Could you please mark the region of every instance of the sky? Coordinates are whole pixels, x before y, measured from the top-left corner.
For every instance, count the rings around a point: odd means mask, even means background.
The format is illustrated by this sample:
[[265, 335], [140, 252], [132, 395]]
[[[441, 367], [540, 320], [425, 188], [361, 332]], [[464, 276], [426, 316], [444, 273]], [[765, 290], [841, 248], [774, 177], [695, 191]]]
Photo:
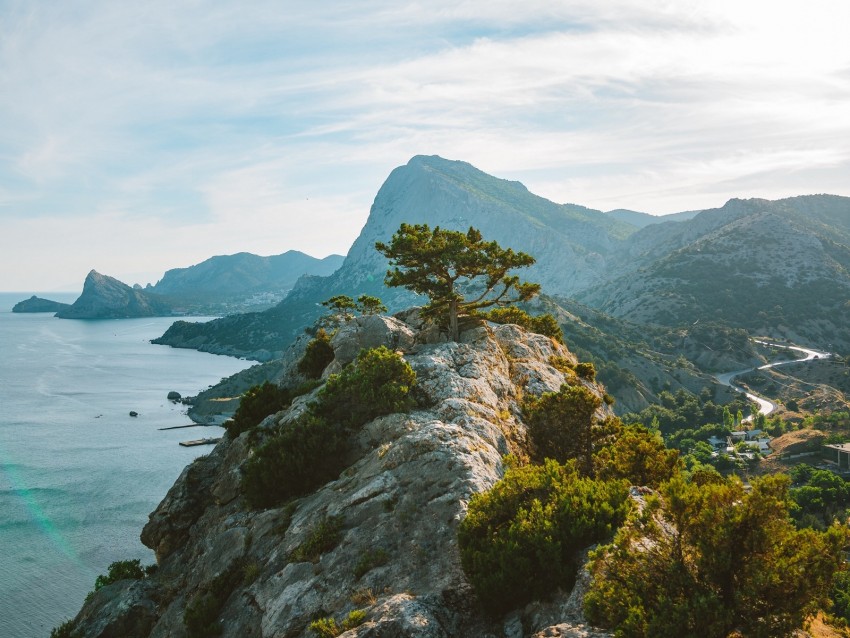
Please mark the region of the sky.
[[319, 257], [346, 252], [365, 222], [375, 195], [390, 171], [420, 153], [464, 161], [498, 177], [521, 181], [537, 195], [602, 210], [624, 208], [658, 214], [720, 206], [731, 197], [779, 197], [817, 193], [850, 195], [850, 4], [844, 0], [569, 0], [289, 1], [144, 0], [0, 0], [0, 290], [78, 290], [91, 268], [131, 283], [155, 283], [168, 268], [189, 266], [213, 255], [246, 251], [267, 256], [294, 249]]

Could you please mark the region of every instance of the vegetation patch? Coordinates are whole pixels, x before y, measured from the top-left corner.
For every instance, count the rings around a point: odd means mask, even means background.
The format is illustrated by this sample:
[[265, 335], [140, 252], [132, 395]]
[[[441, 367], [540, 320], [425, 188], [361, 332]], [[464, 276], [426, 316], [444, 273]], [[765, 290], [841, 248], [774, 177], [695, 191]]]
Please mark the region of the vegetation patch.
[[321, 520], [310, 530], [305, 541], [294, 550], [291, 555], [292, 560], [296, 562], [317, 562], [322, 554], [335, 548], [338, 544], [342, 537], [343, 518], [338, 516], [331, 516]]
[[359, 579], [374, 568], [381, 566], [387, 563], [389, 559], [389, 554], [384, 550], [380, 548], [376, 549], [369, 549], [365, 551], [356, 564], [354, 571], [354, 575], [355, 579]]
[[515, 324], [529, 331], [549, 337], [561, 343], [564, 342], [562, 329], [551, 314], [532, 316], [524, 310], [513, 306], [501, 308], [496, 308], [486, 312], [479, 313], [480, 316], [489, 321], [500, 324]]
[[267, 381], [262, 384], [251, 387], [242, 396], [234, 417], [226, 422], [224, 426], [229, 434], [234, 437], [256, 426], [269, 415], [274, 414], [289, 406], [294, 399], [313, 390], [318, 384], [314, 381], [309, 381], [295, 388], [281, 387]]
[[229, 568], [201, 587], [186, 607], [183, 618], [188, 638], [202, 638], [221, 635], [222, 628], [219, 622], [219, 616], [226, 603], [236, 588], [242, 585], [244, 581], [245, 568], [241, 561], [235, 561]]
[[520, 606], [534, 599], [546, 597], [559, 587], [571, 588], [577, 572], [575, 553], [593, 543], [611, 536], [625, 518], [628, 511], [628, 483], [624, 481], [599, 481], [580, 476], [572, 465], [565, 466], [548, 459], [544, 465], [509, 468], [504, 477], [490, 491], [472, 496], [467, 516], [459, 527], [458, 536], [463, 568], [486, 611], [497, 613]]
[[78, 638], [80, 634], [75, 631], [75, 624], [73, 618], [62, 623], [58, 626], [52, 629], [50, 634], [50, 638]]
[[308, 629], [320, 638], [334, 638], [344, 632], [354, 628], [360, 625], [365, 621], [366, 613], [364, 610], [353, 610], [347, 616], [340, 625], [333, 617], [324, 617], [317, 619], [310, 623]]
[[539, 463], [548, 457], [563, 463], [571, 459], [577, 459], [582, 470], [586, 475], [591, 471], [594, 440], [600, 434], [595, 426], [595, 412], [602, 404], [601, 400], [585, 387], [564, 384], [558, 392], [547, 392], [538, 397], [528, 397], [523, 404], [523, 411], [532, 445], [531, 455], [533, 460]]
[[334, 360], [334, 352], [330, 342], [330, 336], [325, 330], [320, 328], [316, 333], [315, 337], [308, 343], [304, 354], [297, 367], [298, 371], [305, 375], [309, 379], [319, 379], [323, 371]]
[[380, 415], [409, 410], [413, 403], [410, 393], [416, 381], [415, 372], [401, 356], [385, 347], [362, 351], [356, 360], [337, 375], [331, 375], [301, 420], [286, 426], [260, 446], [246, 466], [242, 485], [250, 506], [257, 507], [274, 506], [289, 498], [307, 493], [338, 476], [344, 466], [351, 438], [364, 423]]
[[787, 476], [777, 475], [754, 481], [748, 494], [739, 480], [722, 480], [699, 484], [675, 478], [661, 487], [659, 497], [649, 497], [641, 516], [618, 532], [613, 543], [595, 551], [592, 564], [593, 581], [585, 599], [585, 610], [592, 624], [614, 629], [625, 638], [686, 635], [724, 638], [734, 632], [758, 638], [787, 636], [827, 599], [835, 572], [843, 567], [842, 551], [848, 540], [847, 528], [834, 526], [823, 532], [795, 529], [788, 512], [792, 505]]

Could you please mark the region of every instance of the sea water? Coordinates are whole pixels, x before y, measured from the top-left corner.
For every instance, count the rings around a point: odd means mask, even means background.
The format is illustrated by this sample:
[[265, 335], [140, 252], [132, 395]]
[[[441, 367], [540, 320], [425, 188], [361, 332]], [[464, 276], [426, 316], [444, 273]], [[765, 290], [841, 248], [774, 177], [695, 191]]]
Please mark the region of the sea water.
[[[221, 428], [203, 427], [161, 431], [162, 427], [190, 424], [184, 406], [165, 399], [170, 390], [189, 396], [250, 365], [249, 361], [149, 344], [166, 330], [173, 319], [159, 318], [86, 321], [56, 319], [51, 313], [12, 314], [12, 304], [28, 297], [30, 293], [0, 293], [0, 551], [0, 637], [9, 638], [47, 637], [54, 626], [76, 614], [95, 580], [113, 561], [139, 558], [143, 564], [154, 563], [153, 553], [139, 542], [139, 534], [149, 515], [187, 464], [211, 447], [182, 448], [180, 441], [220, 435]], [[76, 295], [40, 295], [60, 301], [73, 301]]]

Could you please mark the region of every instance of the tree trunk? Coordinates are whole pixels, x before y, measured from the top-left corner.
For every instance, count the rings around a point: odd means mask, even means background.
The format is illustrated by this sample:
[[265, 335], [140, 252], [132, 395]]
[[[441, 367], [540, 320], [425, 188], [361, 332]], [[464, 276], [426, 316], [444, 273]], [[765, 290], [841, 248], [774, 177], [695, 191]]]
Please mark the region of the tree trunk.
[[449, 325], [450, 339], [456, 342], [459, 338], [458, 315], [458, 300], [452, 300], [449, 304]]

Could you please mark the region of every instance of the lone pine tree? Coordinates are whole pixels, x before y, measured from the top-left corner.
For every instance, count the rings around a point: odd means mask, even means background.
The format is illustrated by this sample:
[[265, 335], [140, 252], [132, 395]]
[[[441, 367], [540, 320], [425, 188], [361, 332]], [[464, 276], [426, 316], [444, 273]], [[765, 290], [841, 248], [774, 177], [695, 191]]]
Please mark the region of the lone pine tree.
[[417, 293], [427, 295], [431, 301], [422, 313], [426, 316], [438, 317], [447, 322], [451, 339], [458, 340], [458, 316], [474, 314], [476, 310], [492, 306], [501, 306], [529, 300], [539, 292], [540, 284], [521, 282], [518, 276], [508, 274], [511, 269], [530, 266], [535, 262], [534, 258], [525, 253], [502, 248], [496, 241], [484, 241], [479, 230], [470, 227], [467, 233], [442, 229], [436, 226], [432, 231], [427, 224], [418, 225], [402, 224], [388, 244], [377, 242], [376, 249], [388, 258], [392, 267], [387, 273], [384, 283], [391, 287], [403, 286]]

